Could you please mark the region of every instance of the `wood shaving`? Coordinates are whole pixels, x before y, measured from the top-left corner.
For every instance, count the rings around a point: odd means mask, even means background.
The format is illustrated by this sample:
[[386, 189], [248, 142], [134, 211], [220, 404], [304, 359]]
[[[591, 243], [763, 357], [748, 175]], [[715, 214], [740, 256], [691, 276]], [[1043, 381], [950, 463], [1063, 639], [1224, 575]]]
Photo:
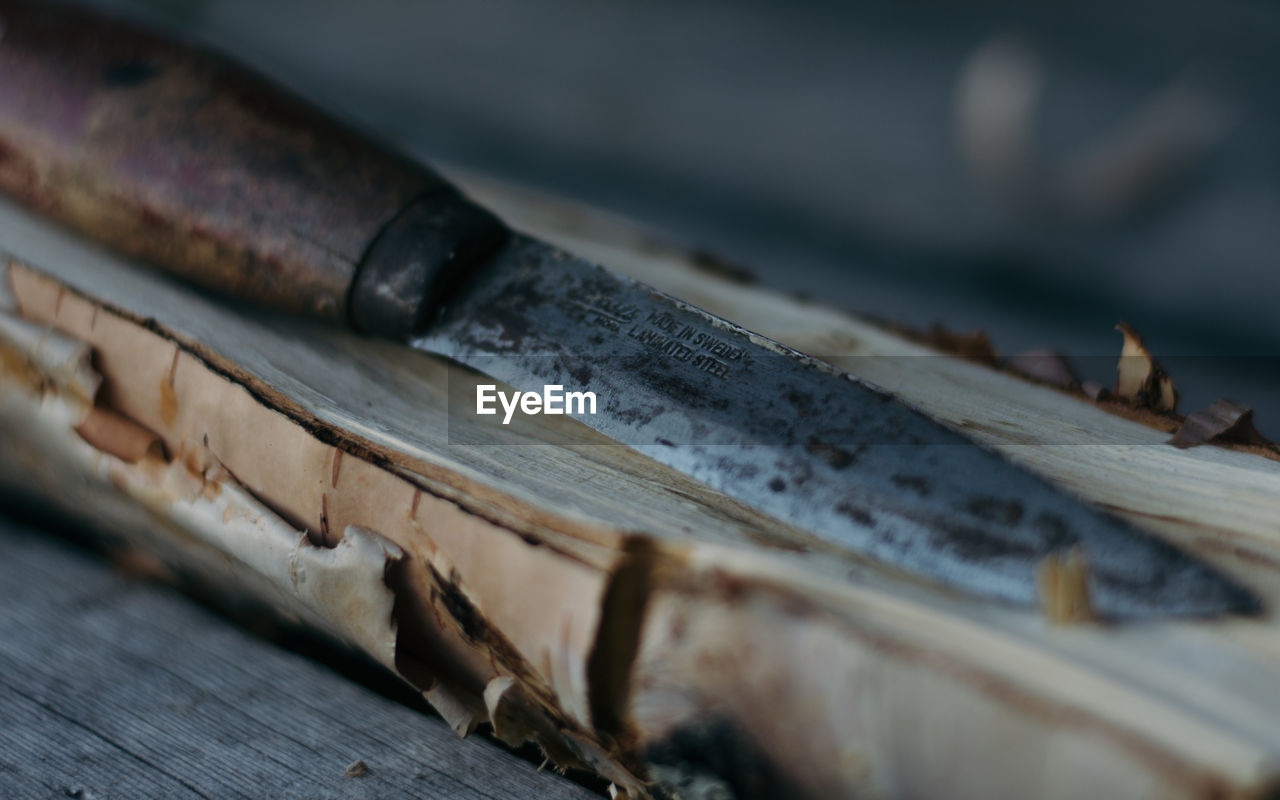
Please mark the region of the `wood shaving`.
[[1081, 385], [1081, 389], [1087, 397], [1095, 402], [1101, 402], [1110, 398], [1111, 394], [1110, 390], [1106, 387], [1094, 381], [1086, 381]]
[[1007, 369], [1017, 374], [1041, 383], [1064, 388], [1073, 388], [1079, 385], [1077, 376], [1065, 357], [1056, 351], [1048, 348], [1040, 348], [1012, 356], [1004, 363]]
[[1182, 449], [1217, 441], [1230, 441], [1275, 447], [1259, 433], [1253, 425], [1253, 409], [1232, 402], [1223, 398], [1206, 408], [1188, 415], [1168, 443]]
[[1114, 393], [1135, 406], [1163, 412], [1172, 412], [1176, 410], [1177, 396], [1172, 380], [1156, 360], [1137, 333], [1127, 323], [1121, 322], [1115, 327], [1125, 336], [1121, 355], [1117, 365], [1117, 380]]
[[361, 778], [369, 774], [369, 766], [362, 760], [357, 760], [346, 767], [344, 774], [346, 777]]

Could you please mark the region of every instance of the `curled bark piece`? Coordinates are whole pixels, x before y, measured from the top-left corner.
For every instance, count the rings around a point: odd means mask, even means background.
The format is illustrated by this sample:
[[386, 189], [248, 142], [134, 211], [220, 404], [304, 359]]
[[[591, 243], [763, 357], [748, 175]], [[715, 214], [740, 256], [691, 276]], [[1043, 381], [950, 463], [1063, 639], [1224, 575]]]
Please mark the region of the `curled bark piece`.
[[1106, 387], [1093, 381], [1085, 381], [1080, 387], [1087, 397], [1095, 402], [1100, 402], [1109, 398], [1111, 394], [1110, 390]]
[[1183, 449], [1217, 440], [1243, 442], [1252, 444], [1269, 445], [1273, 444], [1260, 434], [1253, 425], [1253, 409], [1232, 402], [1224, 398], [1215, 402], [1207, 408], [1195, 412], [1189, 415], [1168, 442], [1178, 448]]
[[1046, 616], [1051, 623], [1061, 625], [1075, 624], [1096, 621], [1097, 617], [1092, 607], [1088, 587], [1088, 565], [1078, 545], [1065, 553], [1053, 553], [1041, 561], [1037, 573], [1037, 581], [1040, 592], [1042, 607]]
[[1129, 325], [1121, 321], [1115, 328], [1125, 336], [1121, 355], [1117, 365], [1117, 380], [1115, 393], [1136, 406], [1169, 413], [1176, 409], [1177, 395], [1172, 380], [1150, 352], [1143, 341]]
[[472, 733], [481, 721], [468, 704], [461, 699], [445, 684], [437, 682], [432, 688], [422, 694], [432, 707], [446, 722], [459, 737], [465, 738]]
[[367, 763], [362, 760], [357, 760], [346, 767], [343, 774], [347, 777], [359, 778], [367, 776], [370, 771]]
[[1040, 348], [1011, 356], [1006, 362], [1006, 367], [1023, 376], [1045, 384], [1066, 388], [1076, 387], [1079, 383], [1078, 379], [1070, 365], [1059, 352], [1047, 348]]
[[486, 685], [483, 696], [494, 734], [497, 738], [512, 747], [517, 747], [533, 737], [530, 734], [512, 713], [512, 699], [518, 690], [514, 689], [515, 680], [507, 675], [492, 678]]

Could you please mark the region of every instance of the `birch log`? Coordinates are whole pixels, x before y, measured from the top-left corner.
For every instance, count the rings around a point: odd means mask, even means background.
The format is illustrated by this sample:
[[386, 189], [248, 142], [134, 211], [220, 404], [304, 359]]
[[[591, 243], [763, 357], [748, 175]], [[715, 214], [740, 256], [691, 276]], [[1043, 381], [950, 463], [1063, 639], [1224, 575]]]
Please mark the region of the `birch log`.
[[[90, 247], [8, 205], [0, 205], [0, 248], [7, 252], [0, 418], [3, 480], [68, 506], [233, 592], [251, 593], [371, 653], [424, 694], [461, 734], [486, 721], [503, 740], [535, 740], [558, 765], [592, 768], [630, 797], [1080, 797], [1220, 798], [1272, 796], [1280, 782], [1280, 636], [1273, 618], [1122, 626], [1054, 625], [1042, 615], [961, 597], [845, 555], [564, 419], [518, 429], [459, 430], [447, 407], [474, 387], [474, 374], [424, 354], [299, 322], [228, 307]], [[871, 324], [706, 271], [686, 253], [634, 228], [539, 196], [457, 175], [472, 193], [515, 224], [798, 349], [824, 357], [1094, 502], [1115, 510], [1239, 577], [1272, 607], [1280, 596], [1280, 463], [1248, 451], [1164, 446], [1168, 435], [1059, 391], [930, 351]], [[1093, 445], [1063, 447], [1085, 431]]]

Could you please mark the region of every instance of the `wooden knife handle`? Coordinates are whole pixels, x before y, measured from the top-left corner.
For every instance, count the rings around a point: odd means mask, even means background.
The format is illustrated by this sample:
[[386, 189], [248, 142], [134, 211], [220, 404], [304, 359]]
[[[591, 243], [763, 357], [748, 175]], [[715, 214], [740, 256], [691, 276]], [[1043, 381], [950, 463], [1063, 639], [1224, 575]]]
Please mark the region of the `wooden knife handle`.
[[506, 238], [506, 227], [433, 172], [374, 143], [255, 74], [214, 55], [92, 12], [0, 0], [0, 189], [96, 239], [200, 285], [285, 311], [347, 322], [369, 332], [400, 338], [422, 327], [438, 305], [440, 292], [491, 254]]

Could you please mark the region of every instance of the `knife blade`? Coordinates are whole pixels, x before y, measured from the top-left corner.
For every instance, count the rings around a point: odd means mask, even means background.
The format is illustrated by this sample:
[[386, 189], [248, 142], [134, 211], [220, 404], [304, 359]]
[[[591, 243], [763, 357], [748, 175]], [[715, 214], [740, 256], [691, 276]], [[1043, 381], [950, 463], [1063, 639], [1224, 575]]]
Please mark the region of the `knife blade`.
[[284, 311], [320, 317], [459, 361], [512, 386], [532, 391], [550, 384], [593, 390], [602, 406], [579, 421], [654, 459], [843, 549], [985, 598], [1026, 606], [1038, 603], [1036, 568], [1050, 555], [1078, 547], [1088, 562], [1090, 598], [1100, 616], [1118, 619], [1255, 613], [1259, 604], [1249, 591], [1201, 561], [1074, 498], [916, 411], [817, 360], [508, 228], [432, 172], [369, 140], [249, 72], [203, 51], [92, 13], [3, 0], [0, 11], [0, 187], [67, 225], [198, 284]]

